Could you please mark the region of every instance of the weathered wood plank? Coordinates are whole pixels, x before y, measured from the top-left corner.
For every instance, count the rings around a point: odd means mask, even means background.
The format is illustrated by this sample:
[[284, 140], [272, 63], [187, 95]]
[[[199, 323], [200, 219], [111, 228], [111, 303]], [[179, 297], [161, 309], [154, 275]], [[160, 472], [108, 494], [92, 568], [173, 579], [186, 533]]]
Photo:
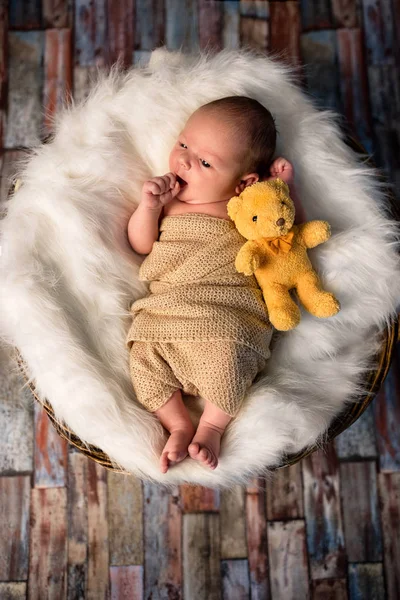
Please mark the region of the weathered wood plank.
[[269, 0], [240, 0], [239, 7], [241, 16], [246, 17], [265, 19], [268, 19], [269, 15]]
[[213, 511], [218, 512], [220, 508], [220, 490], [208, 488], [198, 485], [182, 484], [184, 485], [179, 486], [183, 512]]
[[29, 29], [38, 29], [42, 27], [41, 10], [41, 0], [24, 0], [22, 3], [21, 0], [9, 0], [9, 25], [11, 29], [16, 29], [20, 30]]
[[334, 27], [347, 28], [354, 28], [359, 27], [359, 21], [357, 11], [357, 4], [356, 0], [331, 0], [332, 6], [333, 23]]
[[386, 600], [384, 583], [382, 563], [373, 563], [371, 564], [353, 564], [349, 565], [348, 585], [349, 585], [350, 598], [358, 598], [368, 600]]
[[142, 50], [150, 51], [159, 46], [164, 44], [165, 36], [164, 0], [154, 0], [150, 2], [147, 0], [135, 0], [136, 11], [135, 14], [135, 23], [134, 50]]
[[400, 598], [400, 473], [380, 473], [378, 476], [381, 518], [383, 533], [384, 555], [384, 566], [386, 582], [387, 597], [391, 600], [396, 598]]
[[108, 472], [108, 502], [109, 530], [110, 564], [118, 566], [125, 565], [143, 565], [144, 560], [143, 537], [143, 498], [141, 481], [135, 477], [118, 473]]
[[88, 574], [87, 569], [88, 539], [88, 499], [87, 495], [88, 477], [88, 463], [90, 459], [80, 452], [70, 451], [68, 465], [68, 598], [72, 600], [76, 598], [85, 598], [86, 596]]
[[340, 96], [340, 86], [337, 68], [337, 49], [336, 32], [331, 30], [315, 31], [302, 34], [300, 38], [301, 52], [302, 60], [305, 66], [304, 71], [307, 90], [320, 108], [330, 108], [342, 112]]
[[364, 462], [348, 462], [340, 464], [340, 481], [342, 505], [345, 509], [343, 517], [344, 522], [345, 544], [349, 562], [357, 562], [378, 561], [382, 560], [382, 539], [378, 508], [376, 473], [376, 466], [374, 460]]
[[221, 563], [222, 591], [222, 600], [248, 600], [250, 597], [250, 591], [248, 567], [248, 562], [245, 558], [244, 560], [222, 560]]
[[183, 515], [183, 540], [182, 545], [183, 567], [183, 598], [202, 600], [219, 600], [221, 596], [220, 541], [219, 517], [217, 514], [200, 513]]
[[108, 598], [110, 589], [109, 582], [109, 562], [107, 498], [107, 471], [93, 460], [89, 460], [87, 464], [88, 482], [88, 566], [87, 597], [95, 599], [100, 598]]
[[367, 65], [373, 65], [394, 64], [394, 58], [393, 47], [394, 43], [393, 36], [393, 20], [390, 2], [378, 0], [363, 0], [362, 4], [363, 16], [364, 37], [366, 48]]
[[42, 123], [43, 38], [43, 32], [9, 32], [9, 75], [8, 110], [5, 143], [5, 148], [29, 147], [39, 143]]
[[254, 491], [248, 485], [246, 496], [246, 522], [248, 553], [248, 559], [250, 578], [251, 598], [258, 600], [267, 600], [271, 598], [268, 568], [267, 533], [267, 529], [265, 509], [265, 490], [255, 488]]
[[152, 53], [153, 52], [149, 51], [136, 50], [133, 54], [133, 64], [136, 65], [143, 67], [148, 65]]
[[223, 2], [223, 29], [222, 34], [223, 46], [224, 48], [235, 49], [239, 48], [240, 44], [240, 22], [239, 1], [235, 0], [230, 0]]
[[45, 28], [68, 28], [73, 26], [73, 3], [69, 0], [42, 0], [42, 14], [43, 24]]
[[74, 64], [81, 66], [91, 66], [95, 65], [102, 66], [106, 65], [107, 48], [106, 25], [106, 9], [104, 0], [75, 0], [75, 19], [74, 24], [75, 30], [74, 47], [75, 51], [74, 56]]
[[55, 487], [46, 489], [32, 489], [31, 496], [31, 537], [29, 559], [29, 596], [31, 600], [46, 598], [65, 598], [67, 591], [67, 580], [66, 576], [67, 568], [67, 491], [65, 487]]
[[[16, 364], [12, 358], [10, 350], [0, 347], [0, 420], [2, 427], [2, 433], [0, 437], [0, 474], [7, 475], [31, 472], [33, 468], [33, 400], [29, 389], [23, 387], [25, 383], [16, 368]], [[7, 248], [0, 244], [0, 257], [7, 254]], [[0, 212], [2, 205], [0, 203]]]
[[280, 1], [270, 2], [270, 51], [274, 53], [280, 53], [281, 59], [295, 65], [300, 64], [300, 34], [301, 28], [300, 7], [298, 2], [289, 0], [284, 2]]
[[193, 51], [199, 48], [199, 36], [198, 9], [196, 0], [165, 0], [165, 9], [167, 17], [165, 28], [165, 37], [167, 47], [171, 50], [180, 49], [184, 51]]
[[311, 581], [311, 596], [312, 600], [348, 600], [347, 587], [347, 583], [346, 579], [338, 579], [334, 580], [327, 579], [323, 580]]
[[8, 4], [7, 0], [0, 4], [0, 148], [3, 147], [6, 122], [7, 94], [8, 78]]
[[258, 19], [250, 17], [240, 17], [240, 45], [257, 49], [258, 51], [267, 53], [269, 48], [269, 21], [266, 19]]
[[220, 520], [221, 536], [221, 558], [226, 559], [245, 558], [247, 555], [246, 529], [244, 516], [245, 500], [245, 493], [242, 486], [236, 485], [229, 490], [221, 490]]
[[[19, 476], [11, 477], [1, 476], [0, 482], [0, 580], [6, 581], [19, 580], [24, 580], [28, 579], [29, 534], [30, 490], [31, 492], [30, 476]], [[2, 595], [0, 590], [0, 597], [7, 597]]]
[[172, 492], [167, 489], [145, 481], [143, 485], [144, 509], [144, 538], [145, 542], [144, 553], [145, 584], [144, 595], [146, 599], [157, 595], [159, 589], [168, 588], [172, 597], [178, 600], [182, 597], [182, 555], [181, 540], [182, 510], [178, 487], [174, 488]]
[[302, 462], [303, 472], [307, 542], [312, 579], [341, 578], [346, 577], [346, 556], [344, 546], [344, 539], [340, 505], [338, 463], [333, 444], [329, 444], [324, 451], [318, 451], [307, 457]]
[[59, 435], [53, 426], [46, 412], [38, 402], [35, 402], [35, 406], [34, 410], [35, 414], [35, 469], [34, 473], [35, 487], [45, 488], [56, 487], [66, 485], [66, 474], [68, 450], [68, 442]]
[[71, 39], [71, 29], [47, 29], [45, 33], [45, 70], [44, 93], [44, 106], [45, 112], [44, 123], [45, 133], [50, 134], [54, 129], [54, 120], [58, 112], [70, 102], [72, 91], [72, 67], [71, 56], [72, 52]]
[[368, 76], [365, 66], [364, 52], [361, 29], [338, 29], [337, 34], [338, 52], [341, 94], [345, 116], [355, 136], [363, 145], [369, 154], [373, 148], [371, 115], [369, 109]]
[[269, 557], [272, 598], [283, 598], [286, 600], [296, 600], [309, 597], [308, 574], [307, 555], [305, 533], [305, 525], [303, 520], [292, 520], [294, 521], [281, 522], [277, 521], [268, 523], [268, 551]]
[[222, 48], [223, 7], [223, 3], [218, 0], [198, 0], [199, 20], [199, 45], [201, 49], [212, 49], [219, 52]]
[[[144, 576], [144, 570], [142, 565], [131, 565], [127, 566], [114, 566], [110, 567], [111, 595], [111, 599], [127, 599], [131, 598], [135, 600], [144, 600], [144, 594], [143, 584]], [[178, 598], [175, 595], [174, 598]]]
[[337, 455], [339, 459], [351, 459], [353, 460], [361, 458], [377, 458], [378, 454], [376, 440], [374, 417], [374, 411], [373, 404], [370, 405], [356, 422], [335, 438], [334, 442]]
[[0, 597], [9, 600], [25, 600], [28, 596], [27, 586], [26, 582], [0, 582]]
[[304, 512], [302, 482], [302, 475], [301, 462], [284, 469], [280, 469], [274, 473], [274, 477], [271, 481], [267, 482], [266, 502], [267, 520], [273, 520], [298, 519], [304, 517]]
[[304, 31], [323, 29], [329, 29], [333, 27], [333, 21], [330, 0], [300, 0], [302, 28]]
[[393, 363], [379, 394], [374, 403], [376, 426], [378, 440], [380, 467], [380, 472], [391, 471], [400, 471], [400, 442], [399, 438], [400, 414], [400, 350], [397, 348], [394, 356]]
[[107, 34], [108, 50], [107, 63], [111, 65], [120, 59], [122, 65], [126, 68], [132, 65], [134, 45], [134, 26], [135, 0], [126, 0], [123, 2], [107, 2], [107, 14], [108, 30]]

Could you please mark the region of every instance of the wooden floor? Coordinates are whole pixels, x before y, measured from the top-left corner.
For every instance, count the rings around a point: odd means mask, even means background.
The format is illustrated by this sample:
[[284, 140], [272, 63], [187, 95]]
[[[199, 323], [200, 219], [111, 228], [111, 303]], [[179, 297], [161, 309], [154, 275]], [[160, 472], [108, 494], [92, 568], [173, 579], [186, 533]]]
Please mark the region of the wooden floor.
[[[9, 358], [3, 351], [0, 358], [0, 599], [100, 599], [104, 598], [212, 600], [216, 599], [289, 600], [400, 599], [400, 360], [398, 351], [384, 387], [358, 422], [326, 448], [290, 468], [278, 471], [275, 480], [267, 485], [261, 478], [248, 487], [220, 493], [201, 487], [179, 486], [171, 493], [131, 477], [109, 472], [75, 451], [57, 435], [38, 404], [34, 404], [27, 390], [20, 391], [21, 380], [10, 372]], [[280, 53], [283, 58], [303, 67], [299, 73], [304, 86], [320, 105], [338, 110], [399, 193], [400, 179], [400, 0], [302, 0], [298, 1], [118, 0], [1, 0], [0, 5], [0, 143], [1, 199], [3, 203], [17, 158], [51, 130], [51, 121], [66, 90], [79, 99], [87, 93], [91, 73], [112, 63], [121, 55], [126, 65], [146, 61], [152, 48], [162, 45], [185, 49], [251, 46]]]

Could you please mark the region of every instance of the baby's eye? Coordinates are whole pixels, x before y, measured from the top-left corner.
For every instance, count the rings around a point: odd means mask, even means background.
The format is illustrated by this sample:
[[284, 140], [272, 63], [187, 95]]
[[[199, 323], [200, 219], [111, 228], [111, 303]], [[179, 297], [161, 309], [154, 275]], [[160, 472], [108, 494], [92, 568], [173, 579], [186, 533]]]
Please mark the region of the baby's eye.
[[257, 216], [253, 216], [252, 221], [256, 222], [257, 220]]
[[208, 168], [212, 166], [206, 161], [201, 159], [200, 159], [203, 165], [203, 166]]
[[181, 143], [179, 143], [181, 147], [187, 148], [187, 146], [183, 143], [179, 142]]

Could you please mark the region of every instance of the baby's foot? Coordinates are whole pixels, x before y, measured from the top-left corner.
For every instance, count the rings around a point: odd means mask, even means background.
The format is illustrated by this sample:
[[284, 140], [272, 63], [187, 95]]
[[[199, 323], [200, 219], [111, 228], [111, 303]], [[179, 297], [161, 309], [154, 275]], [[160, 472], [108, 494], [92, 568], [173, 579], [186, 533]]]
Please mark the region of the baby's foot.
[[216, 468], [218, 464], [218, 458], [220, 450], [220, 443], [224, 430], [212, 424], [205, 421], [200, 421], [195, 435], [191, 443], [188, 448], [189, 454], [191, 458], [198, 460], [212, 469]]
[[169, 466], [181, 462], [188, 454], [188, 446], [195, 432], [195, 428], [191, 422], [185, 422], [177, 426], [169, 432], [171, 434], [162, 452], [160, 460], [160, 468], [162, 473], [167, 473]]

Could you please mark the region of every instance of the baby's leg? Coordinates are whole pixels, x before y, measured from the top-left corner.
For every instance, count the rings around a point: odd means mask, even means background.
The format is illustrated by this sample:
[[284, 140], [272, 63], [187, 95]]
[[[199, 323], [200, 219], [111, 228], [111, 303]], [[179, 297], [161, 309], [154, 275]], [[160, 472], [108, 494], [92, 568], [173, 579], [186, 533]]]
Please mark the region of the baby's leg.
[[162, 424], [171, 434], [163, 450], [160, 460], [160, 468], [163, 473], [168, 472], [169, 462], [181, 462], [188, 454], [188, 446], [193, 437], [195, 430], [186, 407], [182, 398], [181, 390], [177, 389], [172, 395], [166, 403], [159, 409], [154, 412]]
[[216, 468], [218, 464], [218, 458], [220, 450], [220, 446], [221, 438], [227, 425], [231, 421], [232, 417], [210, 402], [206, 401], [204, 410], [195, 435], [188, 449], [191, 458], [201, 461], [212, 469]]

